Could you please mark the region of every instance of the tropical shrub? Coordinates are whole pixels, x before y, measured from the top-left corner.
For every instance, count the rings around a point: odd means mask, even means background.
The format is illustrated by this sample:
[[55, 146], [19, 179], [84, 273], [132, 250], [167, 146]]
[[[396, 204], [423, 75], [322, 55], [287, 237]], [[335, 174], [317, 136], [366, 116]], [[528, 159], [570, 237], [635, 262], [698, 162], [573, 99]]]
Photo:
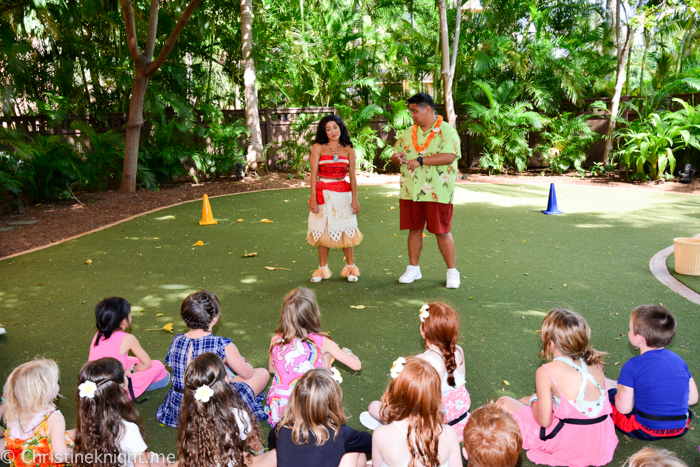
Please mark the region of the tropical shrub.
[[586, 151], [598, 137], [597, 133], [591, 130], [586, 122], [591, 115], [572, 116], [570, 112], [564, 112], [556, 117], [548, 119], [546, 129], [541, 135], [542, 142], [539, 147], [541, 159], [548, 164], [551, 171], [555, 173], [562, 173], [572, 168], [579, 170], [586, 157]]
[[619, 130], [617, 136], [621, 143], [621, 147], [614, 155], [626, 169], [627, 178], [630, 178], [629, 171], [633, 168], [635, 178], [643, 180], [647, 179], [656, 180], [662, 177], [671, 177], [675, 171], [676, 159], [674, 152], [690, 147], [700, 150], [700, 124], [686, 123], [690, 121], [696, 121], [700, 106], [694, 108], [689, 104], [679, 99], [673, 99], [683, 108], [675, 112], [668, 112], [652, 113], [646, 118], [628, 122], [626, 127]]
[[[389, 133], [394, 132], [397, 138], [404, 130], [412, 124], [412, 119], [410, 113], [407, 108], [405, 101], [392, 101], [384, 114], [387, 119], [387, 123], [382, 128], [384, 132]], [[393, 151], [393, 146], [384, 144], [384, 146], [380, 156], [385, 163], [384, 167], [389, 164]]]
[[383, 109], [378, 104], [370, 104], [356, 111], [350, 107], [343, 105], [336, 106], [347, 128], [354, 146], [357, 166], [360, 170], [364, 170], [373, 171], [375, 168], [374, 159], [379, 149], [384, 148], [386, 144], [378, 135], [377, 131], [371, 127], [371, 121], [374, 117], [383, 113]]
[[475, 85], [481, 88], [489, 103], [488, 107], [476, 102], [469, 102], [468, 107], [468, 116], [473, 120], [466, 124], [466, 128], [476, 139], [481, 146], [483, 151], [479, 163], [483, 168], [493, 172], [500, 173], [509, 168], [514, 169], [519, 172], [525, 170], [528, 159], [532, 153], [526, 136], [532, 131], [541, 129], [545, 121], [540, 115], [532, 110], [532, 105], [525, 102], [513, 102], [516, 92], [514, 83], [510, 81], [503, 82], [494, 90], [492, 85], [483, 81], [475, 81]]

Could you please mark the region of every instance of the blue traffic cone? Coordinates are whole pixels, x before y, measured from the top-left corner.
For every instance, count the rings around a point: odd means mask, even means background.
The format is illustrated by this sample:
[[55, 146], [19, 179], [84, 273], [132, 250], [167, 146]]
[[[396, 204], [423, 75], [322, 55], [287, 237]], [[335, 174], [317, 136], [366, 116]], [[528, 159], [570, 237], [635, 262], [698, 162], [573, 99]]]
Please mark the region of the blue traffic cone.
[[556, 195], [554, 184], [555, 183], [551, 183], [550, 188], [548, 203], [547, 209], [541, 212], [547, 215], [562, 214], [564, 213], [558, 210]]

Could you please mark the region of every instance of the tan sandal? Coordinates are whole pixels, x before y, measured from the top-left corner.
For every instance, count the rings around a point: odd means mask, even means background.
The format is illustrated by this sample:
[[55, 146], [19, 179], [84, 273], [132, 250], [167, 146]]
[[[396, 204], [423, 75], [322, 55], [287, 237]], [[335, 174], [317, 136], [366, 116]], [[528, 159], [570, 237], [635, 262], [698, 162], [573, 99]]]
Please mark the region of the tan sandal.
[[320, 267], [312, 274], [311, 282], [315, 283], [319, 282], [324, 279], [329, 279], [332, 275], [332, 273], [329, 268], [327, 264], [326, 266]]
[[346, 277], [349, 282], [357, 282], [360, 275], [359, 270], [356, 265], [347, 265], [347, 263], [341, 272], [341, 276]]

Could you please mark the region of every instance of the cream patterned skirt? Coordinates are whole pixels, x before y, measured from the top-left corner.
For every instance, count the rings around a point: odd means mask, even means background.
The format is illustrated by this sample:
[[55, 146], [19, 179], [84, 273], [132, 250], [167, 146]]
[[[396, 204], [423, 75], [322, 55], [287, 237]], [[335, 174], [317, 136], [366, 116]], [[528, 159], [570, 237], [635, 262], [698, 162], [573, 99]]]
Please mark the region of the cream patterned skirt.
[[363, 237], [358, 228], [357, 217], [352, 211], [352, 192], [338, 192], [323, 190], [324, 204], [319, 205], [319, 213], [309, 212], [307, 240], [310, 245], [331, 248], [347, 248], [359, 245]]

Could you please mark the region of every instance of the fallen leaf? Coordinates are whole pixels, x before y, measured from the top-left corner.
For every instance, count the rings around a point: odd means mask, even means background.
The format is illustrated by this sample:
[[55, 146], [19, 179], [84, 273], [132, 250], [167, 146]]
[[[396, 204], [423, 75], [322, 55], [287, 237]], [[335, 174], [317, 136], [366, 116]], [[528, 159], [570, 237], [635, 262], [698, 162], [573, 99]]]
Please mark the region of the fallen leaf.
[[392, 196], [392, 194], [390, 194], [386, 196], [388, 197], [386, 198], [391, 198]]
[[157, 317], [164, 316], [164, 314], [163, 313], [159, 313], [155, 316]]
[[87, 259], [85, 262], [85, 264], [90, 265], [92, 264], [92, 260], [91, 259]]
[[350, 308], [359, 309], [363, 309], [367, 307], [363, 305], [353, 305], [349, 307], [352, 307]]
[[237, 219], [236, 221], [237, 223], [244, 222], [244, 219]]
[[154, 241], [155, 240], [159, 239], [159, 237], [153, 237]]
[[287, 203], [290, 201], [288, 200], [283, 200], [283, 202]]
[[534, 332], [538, 333], [541, 333], [541, 330], [537, 330]]
[[472, 300], [473, 298], [474, 297], [469, 297], [469, 300]]
[[248, 253], [246, 249], [245, 255], [244, 253], [243, 257], [250, 257], [257, 256], [257, 254], [259, 253], [255, 252]]
[[397, 235], [398, 234], [393, 234], [391, 235], [396, 237]]
[[292, 263], [296, 263], [296, 261], [292, 260]]
[[423, 238], [427, 237], [428, 236], [424, 233], [422, 234]]
[[615, 361], [614, 366], [616, 366], [620, 363], [618, 362], [616, 362]]
[[395, 210], [395, 208], [396, 207], [392, 206], [391, 205], [390, 210]]
[[564, 287], [567, 287], [567, 284], [563, 284]]
[[162, 327], [162, 328], [152, 329], [148, 329], [145, 331], [156, 331], [163, 330], [172, 333], [173, 323], [167, 323], [167, 324]]
[[503, 380], [503, 383], [508, 386], [511, 384], [506, 380]]
[[261, 220], [260, 223], [273, 223], [273, 221], [264, 218], [264, 219]]
[[202, 246], [205, 244], [201, 241], [202, 240], [198, 241], [194, 244], [191, 246]]
[[286, 270], [291, 271], [291, 269], [278, 267], [276, 265], [275, 267], [265, 266], [264, 268], [267, 270], [272, 270], [270, 271], [279, 270]]

